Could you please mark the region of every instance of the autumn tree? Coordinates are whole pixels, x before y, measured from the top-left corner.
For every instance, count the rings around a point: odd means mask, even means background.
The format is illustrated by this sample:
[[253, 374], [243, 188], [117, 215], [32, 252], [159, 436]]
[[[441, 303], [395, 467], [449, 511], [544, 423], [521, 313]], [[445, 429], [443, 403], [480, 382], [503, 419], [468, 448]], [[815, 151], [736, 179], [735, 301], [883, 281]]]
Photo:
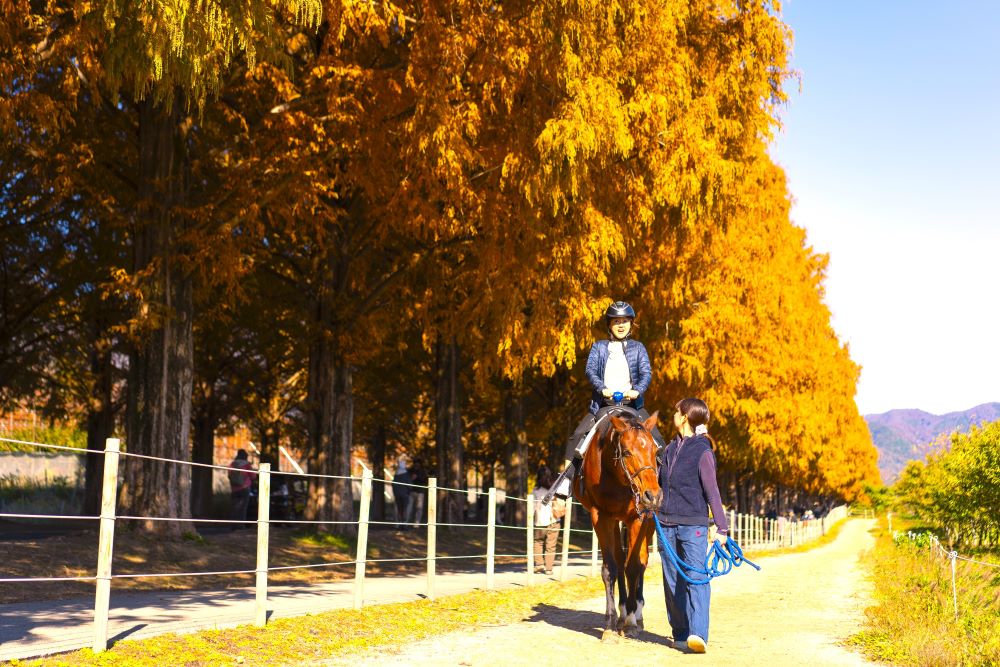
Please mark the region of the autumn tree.
[[805, 243], [805, 232], [791, 223], [784, 174], [762, 154], [742, 184], [731, 193], [723, 227], [713, 233], [708, 244], [695, 235], [678, 236], [671, 254], [687, 267], [673, 284], [671, 331], [654, 349], [656, 356], [666, 361], [660, 368], [661, 386], [676, 395], [691, 394], [704, 398], [716, 415], [720, 468], [735, 492], [738, 507], [749, 511], [752, 497], [781, 486], [852, 501], [859, 496], [865, 484], [877, 482], [876, 455], [853, 399], [859, 371], [830, 325], [830, 313], [822, 299], [826, 258], [815, 254]]

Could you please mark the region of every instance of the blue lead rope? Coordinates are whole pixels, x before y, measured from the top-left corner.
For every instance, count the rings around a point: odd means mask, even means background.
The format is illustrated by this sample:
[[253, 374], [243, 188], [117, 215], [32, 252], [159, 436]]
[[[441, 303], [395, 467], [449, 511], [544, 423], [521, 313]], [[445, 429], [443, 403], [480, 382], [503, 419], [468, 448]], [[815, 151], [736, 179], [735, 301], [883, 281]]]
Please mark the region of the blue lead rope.
[[[653, 513], [654, 524], [660, 540], [680, 576], [690, 584], [699, 585], [709, 583], [713, 578], [727, 574], [734, 566], [739, 568], [744, 562], [759, 571], [761, 567], [744, 558], [742, 549], [732, 538], [728, 538], [724, 547], [718, 541], [714, 541], [707, 555], [704, 568], [690, 565], [681, 560], [664, 535], [662, 528], [657, 515]], [[705, 576], [704, 580], [696, 580], [689, 577], [684, 571], [686, 569]]]

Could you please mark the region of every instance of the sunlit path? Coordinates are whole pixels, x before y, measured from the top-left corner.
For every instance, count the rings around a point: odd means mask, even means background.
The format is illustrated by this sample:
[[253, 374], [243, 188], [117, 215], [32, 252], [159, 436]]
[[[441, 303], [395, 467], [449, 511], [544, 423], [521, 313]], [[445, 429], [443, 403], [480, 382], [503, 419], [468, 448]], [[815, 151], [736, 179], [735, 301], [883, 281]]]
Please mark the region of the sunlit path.
[[535, 617], [522, 623], [454, 634], [401, 647], [384, 648], [359, 660], [357, 656], [331, 658], [328, 665], [466, 665], [481, 666], [559, 664], [585, 656], [589, 664], [651, 664], [668, 659], [715, 666], [797, 667], [803, 665], [838, 667], [871, 664], [839, 643], [858, 629], [871, 592], [858, 557], [873, 546], [872, 520], [849, 519], [833, 543], [806, 552], [760, 558], [760, 573], [743, 567], [713, 583], [711, 634], [707, 657], [683, 653], [671, 648], [658, 567], [647, 572], [645, 631], [639, 640], [621, 640], [612, 644], [600, 642], [604, 598], [590, 599], [572, 607], [539, 609]]

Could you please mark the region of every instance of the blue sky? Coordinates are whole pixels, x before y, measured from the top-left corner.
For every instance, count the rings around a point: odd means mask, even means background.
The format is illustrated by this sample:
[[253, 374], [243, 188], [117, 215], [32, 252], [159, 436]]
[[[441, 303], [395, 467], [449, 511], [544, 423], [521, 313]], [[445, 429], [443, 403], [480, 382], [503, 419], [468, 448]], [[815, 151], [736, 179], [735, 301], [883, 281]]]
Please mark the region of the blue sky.
[[792, 0], [783, 4], [783, 18], [794, 32], [793, 65], [802, 78], [787, 85], [790, 99], [771, 153], [788, 174], [795, 222], [806, 229], [810, 245], [831, 257], [826, 287], [835, 329], [863, 369], [856, 401], [864, 415], [896, 408], [918, 408], [938, 414], [1000, 400], [1000, 2], [879, 2]]

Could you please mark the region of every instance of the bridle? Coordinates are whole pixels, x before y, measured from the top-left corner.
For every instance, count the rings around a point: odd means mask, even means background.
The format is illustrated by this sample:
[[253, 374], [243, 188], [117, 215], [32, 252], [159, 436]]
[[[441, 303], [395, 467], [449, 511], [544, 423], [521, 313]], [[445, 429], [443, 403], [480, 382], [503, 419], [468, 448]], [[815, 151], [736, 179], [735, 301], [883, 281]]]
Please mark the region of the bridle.
[[641, 493], [637, 480], [638, 476], [645, 470], [655, 470], [655, 467], [651, 465], [645, 465], [632, 472], [629, 468], [627, 460], [633, 456], [632, 452], [622, 446], [624, 435], [630, 431], [635, 430], [646, 432], [646, 429], [641, 425], [631, 424], [627, 424], [625, 431], [619, 432], [615, 431], [616, 436], [615, 443], [615, 451], [613, 455], [615, 462], [619, 464], [627, 477], [632, 493], [637, 513], [641, 516], [645, 513], [641, 508], [641, 503], [640, 499]]

